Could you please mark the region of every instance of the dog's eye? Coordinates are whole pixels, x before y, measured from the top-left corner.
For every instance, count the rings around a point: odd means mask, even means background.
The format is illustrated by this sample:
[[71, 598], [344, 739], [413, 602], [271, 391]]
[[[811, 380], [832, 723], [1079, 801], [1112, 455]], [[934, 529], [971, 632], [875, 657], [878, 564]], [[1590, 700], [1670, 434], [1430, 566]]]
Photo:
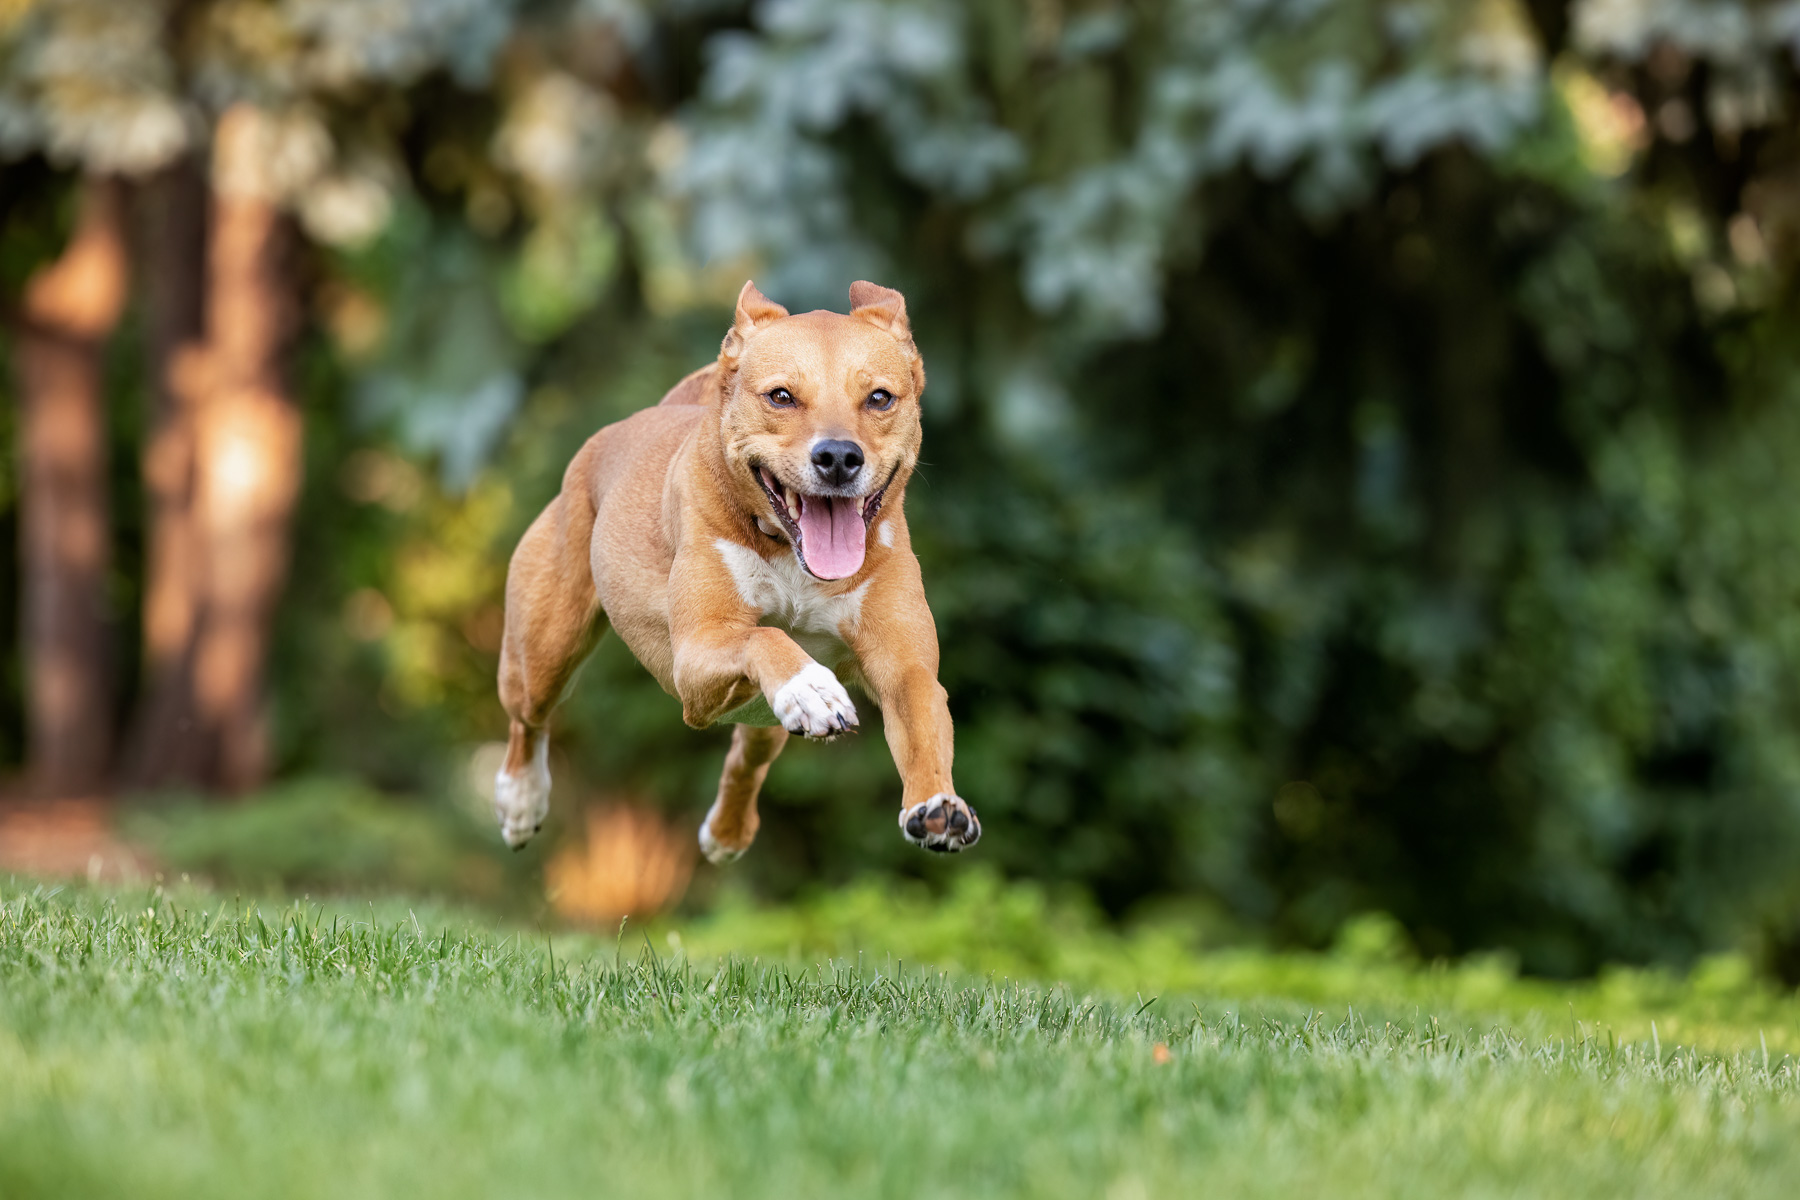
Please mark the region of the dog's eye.
[[876, 411], [886, 411], [892, 407], [896, 399], [894, 395], [883, 389], [877, 389], [870, 394], [866, 402], [867, 407]]
[[777, 387], [766, 394], [767, 401], [777, 407], [793, 407], [797, 402], [789, 390], [781, 387]]

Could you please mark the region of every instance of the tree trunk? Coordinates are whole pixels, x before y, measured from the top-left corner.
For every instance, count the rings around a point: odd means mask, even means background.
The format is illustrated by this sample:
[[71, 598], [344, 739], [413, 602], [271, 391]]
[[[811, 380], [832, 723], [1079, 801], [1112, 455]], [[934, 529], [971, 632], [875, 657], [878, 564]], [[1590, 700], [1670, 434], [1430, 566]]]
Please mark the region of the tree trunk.
[[185, 158], [141, 183], [135, 192], [147, 349], [154, 383], [141, 464], [148, 510], [142, 621], [144, 657], [143, 685], [122, 775], [134, 787], [203, 783], [216, 753], [195, 704], [193, 666], [202, 595], [203, 565], [195, 512], [196, 423], [193, 398], [175, 385], [175, 365], [183, 356], [197, 353], [204, 337], [207, 188], [197, 162]]
[[204, 560], [193, 664], [194, 696], [202, 727], [215, 749], [207, 780], [234, 792], [260, 784], [268, 768], [265, 674], [275, 612], [287, 572], [292, 518], [301, 480], [301, 421], [284, 376], [284, 352], [293, 325], [292, 282], [287, 268], [288, 228], [263, 170], [267, 144], [263, 115], [242, 103], [224, 112], [215, 131], [212, 210], [208, 249], [205, 346], [177, 362], [175, 384], [192, 402], [195, 419], [194, 517]]
[[121, 189], [116, 181], [92, 177], [83, 183], [77, 228], [61, 257], [35, 274], [26, 286], [15, 353], [20, 405], [23, 653], [26, 668], [27, 768], [32, 789], [50, 797], [89, 794], [103, 783], [109, 766], [114, 718], [106, 589], [111, 547], [107, 481], [107, 427], [103, 387], [104, 347], [125, 303], [128, 272]]

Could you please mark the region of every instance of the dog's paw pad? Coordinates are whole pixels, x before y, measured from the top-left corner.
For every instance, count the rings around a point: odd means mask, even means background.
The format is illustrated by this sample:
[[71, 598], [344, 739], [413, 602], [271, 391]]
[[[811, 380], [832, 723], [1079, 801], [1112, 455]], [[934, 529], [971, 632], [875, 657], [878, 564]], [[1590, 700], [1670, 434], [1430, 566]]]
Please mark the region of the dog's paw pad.
[[818, 663], [809, 663], [778, 689], [770, 704], [775, 714], [789, 732], [812, 738], [829, 740], [841, 734], [855, 731], [858, 726], [856, 711], [846, 691], [831, 671]]
[[960, 798], [949, 794], [940, 794], [901, 812], [899, 820], [901, 831], [908, 841], [932, 852], [957, 852], [975, 844], [981, 837], [981, 825], [973, 808]]

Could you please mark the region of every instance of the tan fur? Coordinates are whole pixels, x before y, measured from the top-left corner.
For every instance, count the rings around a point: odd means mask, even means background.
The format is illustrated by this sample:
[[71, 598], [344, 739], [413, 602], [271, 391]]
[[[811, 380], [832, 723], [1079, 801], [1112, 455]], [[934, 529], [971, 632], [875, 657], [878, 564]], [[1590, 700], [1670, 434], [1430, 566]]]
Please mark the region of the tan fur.
[[710, 363], [684, 376], [659, 402], [659, 406], [690, 404], [708, 404], [713, 397], [717, 379], [718, 363]]
[[708, 814], [701, 843], [716, 862], [737, 857], [751, 844], [760, 825], [756, 802], [762, 785], [775, 758], [779, 756], [789, 737], [787, 730], [778, 726], [767, 728], [745, 725], [736, 725], [713, 808]]
[[[901, 825], [908, 839], [933, 849], [961, 849], [979, 838], [979, 821], [952, 788], [952, 721], [937, 677], [939, 646], [904, 518], [904, 489], [918, 458], [924, 371], [899, 293], [860, 281], [851, 288], [852, 312], [791, 315], [746, 283], [717, 362], [685, 376], [659, 403], [595, 433], [570, 462], [560, 493], [525, 533], [510, 565], [498, 688], [512, 725], [507, 757], [497, 784], [496, 806], [507, 841], [520, 846], [542, 822], [548, 783], [531, 775], [548, 719], [575, 669], [609, 624], [661, 685], [681, 701], [685, 721], [700, 728], [753, 709], [813, 713], [787, 718], [794, 730], [829, 738], [849, 723], [847, 696], [814, 666], [802, 637], [829, 660], [819, 665], [860, 682], [883, 712], [888, 741], [902, 778]], [[852, 440], [866, 458], [857, 486], [883, 493], [869, 527], [862, 566], [846, 579], [822, 580], [805, 575], [755, 466], [810, 497], [811, 447], [821, 439]], [[788, 734], [739, 724], [702, 841], [710, 857], [734, 857], [755, 837], [757, 790]], [[749, 568], [766, 591], [805, 611], [806, 630], [776, 628], [786, 609], [747, 600], [742, 573]], [[869, 406], [876, 388], [896, 398], [887, 412]], [[786, 388], [795, 402], [785, 408], [770, 401], [774, 388]]]

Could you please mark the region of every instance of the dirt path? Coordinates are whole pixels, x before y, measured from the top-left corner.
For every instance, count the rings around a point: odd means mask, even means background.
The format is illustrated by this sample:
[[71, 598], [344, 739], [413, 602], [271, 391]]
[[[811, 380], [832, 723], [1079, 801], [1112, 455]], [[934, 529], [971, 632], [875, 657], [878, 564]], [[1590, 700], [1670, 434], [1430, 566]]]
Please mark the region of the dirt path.
[[128, 882], [149, 877], [155, 867], [145, 851], [122, 840], [112, 827], [113, 807], [100, 799], [47, 802], [0, 800], [0, 874], [16, 874], [50, 879], [75, 878]]

